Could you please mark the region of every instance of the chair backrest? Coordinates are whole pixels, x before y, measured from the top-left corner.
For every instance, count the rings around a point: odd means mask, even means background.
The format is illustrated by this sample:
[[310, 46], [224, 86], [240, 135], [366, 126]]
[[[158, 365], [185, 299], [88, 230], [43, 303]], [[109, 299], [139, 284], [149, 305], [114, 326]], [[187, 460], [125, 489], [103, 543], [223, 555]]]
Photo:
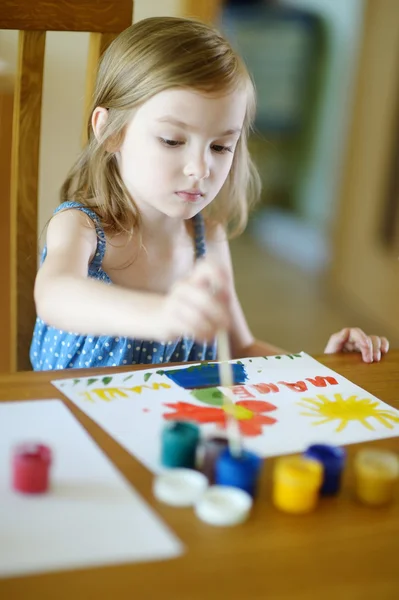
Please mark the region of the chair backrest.
[[[19, 30], [19, 46], [18, 65], [14, 95], [11, 172], [10, 215], [10, 321], [10, 371], [30, 370], [29, 349], [36, 315], [33, 296], [34, 284], [37, 268], [39, 147], [40, 141], [42, 89], [46, 31], [90, 32], [90, 39], [86, 85], [86, 110], [89, 104], [94, 84], [98, 60], [101, 54], [116, 36], [132, 23], [133, 0], [1, 0], [0, 29]], [[9, 290], [0, 290], [4, 294]]]

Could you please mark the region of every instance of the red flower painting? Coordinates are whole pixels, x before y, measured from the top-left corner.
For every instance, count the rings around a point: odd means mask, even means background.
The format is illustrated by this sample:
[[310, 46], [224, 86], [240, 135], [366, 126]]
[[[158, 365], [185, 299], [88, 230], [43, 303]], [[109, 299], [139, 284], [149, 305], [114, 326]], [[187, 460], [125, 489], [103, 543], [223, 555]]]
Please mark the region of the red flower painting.
[[[246, 401], [239, 401], [232, 406], [233, 413], [238, 422], [241, 434], [252, 437], [261, 435], [263, 426], [268, 425], [272, 425], [278, 421], [274, 418], [263, 414], [274, 411], [277, 407], [271, 403], [259, 400], [248, 400]], [[213, 423], [217, 425], [222, 429], [226, 428], [228, 407], [197, 406], [187, 402], [177, 402], [164, 405], [175, 410], [174, 411], [163, 415], [166, 420], [182, 420], [193, 421], [200, 424]]]

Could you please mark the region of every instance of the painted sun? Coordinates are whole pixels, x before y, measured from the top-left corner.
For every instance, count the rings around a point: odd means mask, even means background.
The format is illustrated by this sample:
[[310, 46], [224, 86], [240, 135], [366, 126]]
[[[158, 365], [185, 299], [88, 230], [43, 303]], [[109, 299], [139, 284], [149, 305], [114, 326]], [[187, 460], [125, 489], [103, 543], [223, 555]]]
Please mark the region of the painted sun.
[[321, 419], [313, 422], [312, 425], [319, 425], [330, 422], [339, 421], [336, 431], [339, 432], [344, 430], [350, 422], [358, 422], [366, 428], [373, 431], [375, 430], [373, 426], [369, 421], [373, 419], [388, 429], [393, 429], [395, 423], [399, 423], [399, 418], [398, 413], [380, 407], [381, 403], [377, 401], [366, 398], [359, 398], [355, 394], [345, 398], [340, 394], [336, 393], [332, 400], [324, 395], [317, 395], [316, 398], [302, 398], [298, 405], [304, 407], [308, 411], [299, 413], [304, 416], [315, 417], [321, 417]]

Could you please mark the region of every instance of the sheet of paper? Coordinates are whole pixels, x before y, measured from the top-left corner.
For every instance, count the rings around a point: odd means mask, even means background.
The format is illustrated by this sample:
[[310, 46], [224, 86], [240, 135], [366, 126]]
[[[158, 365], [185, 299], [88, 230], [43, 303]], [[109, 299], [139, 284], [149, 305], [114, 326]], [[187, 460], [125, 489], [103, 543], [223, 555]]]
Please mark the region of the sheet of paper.
[[[235, 408], [245, 447], [265, 457], [302, 451], [312, 443], [347, 444], [390, 437], [399, 435], [399, 412], [304, 353], [296, 355], [247, 359], [232, 361], [237, 384], [231, 389], [236, 399]], [[226, 420], [222, 402], [221, 388], [217, 387], [218, 368], [213, 363], [204, 366], [162, 367], [96, 377], [76, 378], [54, 381], [54, 385], [130, 452], [154, 472], [162, 470], [159, 463], [161, 431], [166, 421], [172, 419], [194, 421], [200, 425], [204, 435], [219, 433], [225, 429]], [[215, 387], [199, 388], [213, 383]]]
[[[118, 471], [60, 400], [40, 400], [29, 402], [0, 403], [0, 576], [5, 577], [41, 572], [79, 568], [129, 562], [161, 560], [176, 557], [184, 550], [181, 544]], [[51, 447], [54, 458], [51, 474], [51, 491], [42, 495], [23, 495], [11, 489], [11, 450], [15, 445], [27, 441], [38, 441]]]

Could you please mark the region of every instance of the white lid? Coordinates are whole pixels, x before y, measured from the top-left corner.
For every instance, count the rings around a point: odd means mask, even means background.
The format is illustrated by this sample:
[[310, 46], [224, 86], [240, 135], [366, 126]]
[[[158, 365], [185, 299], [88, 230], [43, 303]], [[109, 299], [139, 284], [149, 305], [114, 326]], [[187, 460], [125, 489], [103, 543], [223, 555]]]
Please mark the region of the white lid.
[[181, 468], [175, 468], [167, 471], [159, 475], [154, 479], [153, 488], [153, 493], [157, 499], [167, 504], [180, 507], [193, 505], [202, 495], [205, 491], [208, 485], [208, 480], [206, 476], [199, 472], [191, 469]]
[[253, 503], [252, 498], [248, 493], [238, 488], [227, 486], [213, 485], [207, 490], [195, 505], [195, 511], [197, 516], [202, 520], [212, 525], [221, 526], [229, 526], [238, 524], [243, 522], [247, 519]]

